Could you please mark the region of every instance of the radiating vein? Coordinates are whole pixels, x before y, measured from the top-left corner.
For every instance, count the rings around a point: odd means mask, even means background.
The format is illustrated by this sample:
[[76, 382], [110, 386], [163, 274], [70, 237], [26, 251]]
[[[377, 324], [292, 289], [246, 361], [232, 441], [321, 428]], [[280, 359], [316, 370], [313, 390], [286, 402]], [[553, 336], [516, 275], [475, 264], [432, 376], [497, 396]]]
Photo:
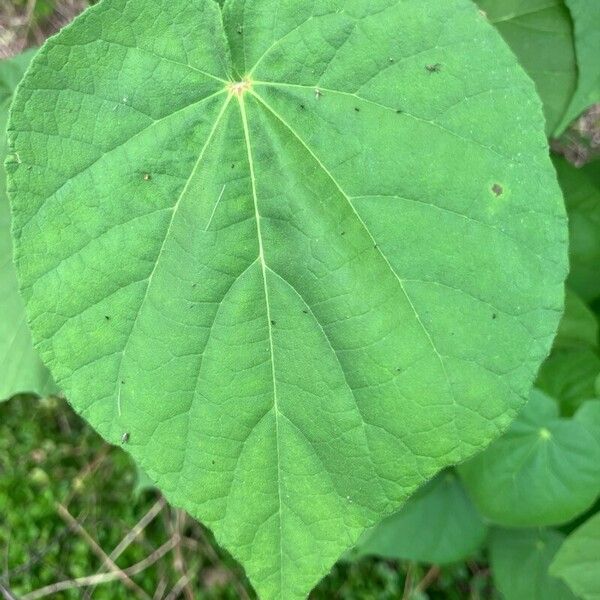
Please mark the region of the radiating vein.
[[118, 390], [117, 395], [117, 405], [118, 415], [121, 416], [122, 412], [121, 402], [122, 386], [122, 382], [121, 378], [123, 365], [127, 349], [137, 322], [148, 297], [152, 282], [161, 258], [172, 230], [176, 215], [183, 199], [188, 191], [189, 187], [201, 164], [206, 152], [231, 101], [231, 96], [228, 95], [199, 154], [198, 158], [178, 198], [173, 207], [172, 215], [152, 270], [147, 280], [145, 292], [139, 307], [136, 313], [128, 336], [124, 345], [119, 366], [117, 381]]
[[284, 126], [310, 154], [324, 172], [334, 184], [339, 191], [346, 200], [353, 213], [369, 237], [380, 256], [386, 264], [389, 270], [396, 279], [405, 298], [439, 362], [453, 402], [456, 408], [457, 403], [442, 355], [438, 350], [430, 333], [423, 322], [413, 302], [405, 288], [404, 283], [385, 255], [380, 248], [365, 222], [357, 211], [349, 195], [347, 194], [333, 175], [314, 152], [284, 118], [261, 97], [253, 91], [249, 91], [258, 102], [259, 102], [277, 119], [281, 122]]

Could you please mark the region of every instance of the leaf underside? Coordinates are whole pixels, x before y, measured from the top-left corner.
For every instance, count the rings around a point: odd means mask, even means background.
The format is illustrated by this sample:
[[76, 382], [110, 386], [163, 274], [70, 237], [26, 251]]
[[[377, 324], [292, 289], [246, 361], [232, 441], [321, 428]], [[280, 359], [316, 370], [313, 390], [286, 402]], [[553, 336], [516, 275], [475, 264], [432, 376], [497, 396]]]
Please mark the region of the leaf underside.
[[228, 0], [222, 10], [211, 0], [103, 0], [43, 48], [18, 92], [11, 117], [9, 168], [19, 275], [37, 348], [77, 410], [113, 443], [127, 438], [130, 452], [171, 500], [207, 524], [242, 564], [262, 598], [302, 598], [363, 531], [397, 508], [426, 478], [479, 450], [510, 423], [551, 344], [562, 308], [567, 232], [561, 196], [547, 153], [542, 113], [532, 85], [498, 35], [469, 1]]
[[19, 292], [17, 276], [13, 262], [12, 240], [10, 233], [10, 211], [5, 184], [6, 176], [3, 165], [6, 154], [6, 137], [4, 133], [7, 124], [9, 107], [16, 87], [23, 75], [33, 55], [31, 51], [11, 59], [0, 61], [0, 130], [3, 134], [0, 138], [0, 370], [0, 402], [21, 393], [49, 394], [57, 391], [49, 372], [43, 365], [33, 344], [26, 320], [25, 306]]

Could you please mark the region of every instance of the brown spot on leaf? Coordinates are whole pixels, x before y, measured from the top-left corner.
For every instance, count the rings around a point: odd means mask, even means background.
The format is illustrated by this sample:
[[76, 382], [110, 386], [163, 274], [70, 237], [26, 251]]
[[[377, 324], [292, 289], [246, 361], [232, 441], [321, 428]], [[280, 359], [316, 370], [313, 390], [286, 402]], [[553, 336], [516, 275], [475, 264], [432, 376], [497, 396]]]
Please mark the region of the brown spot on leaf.
[[496, 183], [492, 186], [492, 191], [496, 197], [498, 197], [502, 195], [504, 191], [502, 186]]

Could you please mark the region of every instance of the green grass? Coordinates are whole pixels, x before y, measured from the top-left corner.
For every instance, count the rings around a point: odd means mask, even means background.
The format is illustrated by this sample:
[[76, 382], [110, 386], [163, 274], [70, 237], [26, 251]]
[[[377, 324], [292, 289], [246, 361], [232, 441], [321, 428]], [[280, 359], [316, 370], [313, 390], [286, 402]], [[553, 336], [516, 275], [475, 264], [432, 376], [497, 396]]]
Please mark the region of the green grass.
[[[20, 397], [0, 405], [0, 566], [0, 582], [7, 586], [20, 598], [34, 590], [61, 581], [93, 575], [100, 569], [102, 560], [91, 548], [82, 531], [73, 529], [59, 506], [63, 506], [98, 545], [109, 554], [161, 497], [153, 489], [136, 493], [137, 475], [135, 467], [124, 450], [106, 445], [62, 400]], [[189, 585], [190, 594], [178, 597], [202, 600], [232, 600], [255, 597], [239, 566], [215, 545], [209, 532], [181, 512], [166, 506], [116, 562], [122, 570], [141, 561], [170, 540], [179, 527], [184, 538], [179, 548], [186, 567], [178, 568], [174, 550], [131, 579], [153, 598], [158, 587], [166, 587], [164, 598], [181, 577], [183, 569], [194, 578]], [[489, 572], [479, 564], [461, 565], [441, 570], [422, 594], [417, 589], [431, 568], [375, 559], [366, 559], [357, 562], [339, 563], [311, 596], [315, 600], [335, 599], [354, 600], [430, 599], [457, 600], [491, 598]], [[92, 598], [98, 600], [126, 600], [139, 597], [118, 581], [97, 586]], [[84, 599], [86, 593], [79, 588], [49, 595], [54, 600]]]

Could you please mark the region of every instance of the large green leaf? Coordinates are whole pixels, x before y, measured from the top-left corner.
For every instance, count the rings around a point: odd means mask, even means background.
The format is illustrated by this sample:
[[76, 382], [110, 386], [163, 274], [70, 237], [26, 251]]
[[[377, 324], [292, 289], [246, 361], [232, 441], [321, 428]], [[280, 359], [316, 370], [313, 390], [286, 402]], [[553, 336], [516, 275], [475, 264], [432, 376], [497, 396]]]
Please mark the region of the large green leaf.
[[499, 524], [509, 526], [538, 526], [565, 523], [582, 513], [592, 505], [600, 493], [600, 401], [589, 401], [570, 419], [560, 418], [557, 403], [539, 391], [534, 389], [527, 405], [505, 435], [490, 445], [490, 447], [460, 467], [460, 472], [476, 505], [486, 517]]
[[575, 46], [577, 60], [578, 76], [577, 87], [559, 129], [564, 129], [587, 108], [600, 101], [600, 2], [596, 0], [565, 0], [566, 4], [570, 10], [574, 24]]
[[559, 127], [575, 91], [577, 83], [577, 69], [572, 24], [569, 12], [563, 0], [476, 0], [489, 19], [497, 28], [533, 80], [544, 105], [548, 135], [561, 133]]
[[494, 581], [504, 600], [576, 600], [574, 596], [563, 582], [549, 574], [549, 567], [565, 536], [553, 530], [523, 530], [495, 529], [491, 535], [490, 546], [490, 560]]
[[17, 275], [13, 264], [12, 251], [12, 241], [10, 235], [10, 211], [6, 193], [4, 163], [6, 152], [6, 138], [5, 131], [9, 108], [15, 88], [22, 77], [33, 55], [31, 51], [12, 59], [0, 61], [0, 291], [0, 402], [19, 393], [32, 392], [42, 395], [56, 391], [50, 374], [42, 364], [37, 352], [34, 348], [25, 315], [25, 307], [18, 290]]
[[213, 528], [218, 538], [244, 565], [263, 598], [300, 598], [366, 530], [395, 509], [433, 473], [478, 451], [510, 423], [550, 346], [562, 310], [567, 238], [564, 208], [548, 155], [542, 114], [535, 90], [504, 43], [469, 0], [314, 0], [228, 0], [223, 13], [213, 0], [103, 0], [44, 46], [21, 87], [12, 112], [10, 173], [18, 267], [37, 346], [75, 407], [111, 442], [122, 441], [170, 499]]
[[562, 157], [555, 157], [554, 162], [564, 194], [569, 215], [571, 272], [568, 279], [570, 287], [585, 300], [591, 300], [600, 296], [600, 169], [597, 163], [591, 163], [581, 169], [577, 169]]
[[374, 555], [395, 559], [402, 559], [435, 564], [445, 564], [465, 559], [474, 554], [482, 544], [486, 536], [487, 528], [454, 472], [449, 471], [441, 474], [413, 495], [399, 512], [387, 518], [362, 538], [356, 550], [357, 556]]
[[585, 600], [600, 600], [600, 513], [598, 513], [569, 535], [557, 553], [550, 567], [551, 574], [564, 580], [577, 596]]

